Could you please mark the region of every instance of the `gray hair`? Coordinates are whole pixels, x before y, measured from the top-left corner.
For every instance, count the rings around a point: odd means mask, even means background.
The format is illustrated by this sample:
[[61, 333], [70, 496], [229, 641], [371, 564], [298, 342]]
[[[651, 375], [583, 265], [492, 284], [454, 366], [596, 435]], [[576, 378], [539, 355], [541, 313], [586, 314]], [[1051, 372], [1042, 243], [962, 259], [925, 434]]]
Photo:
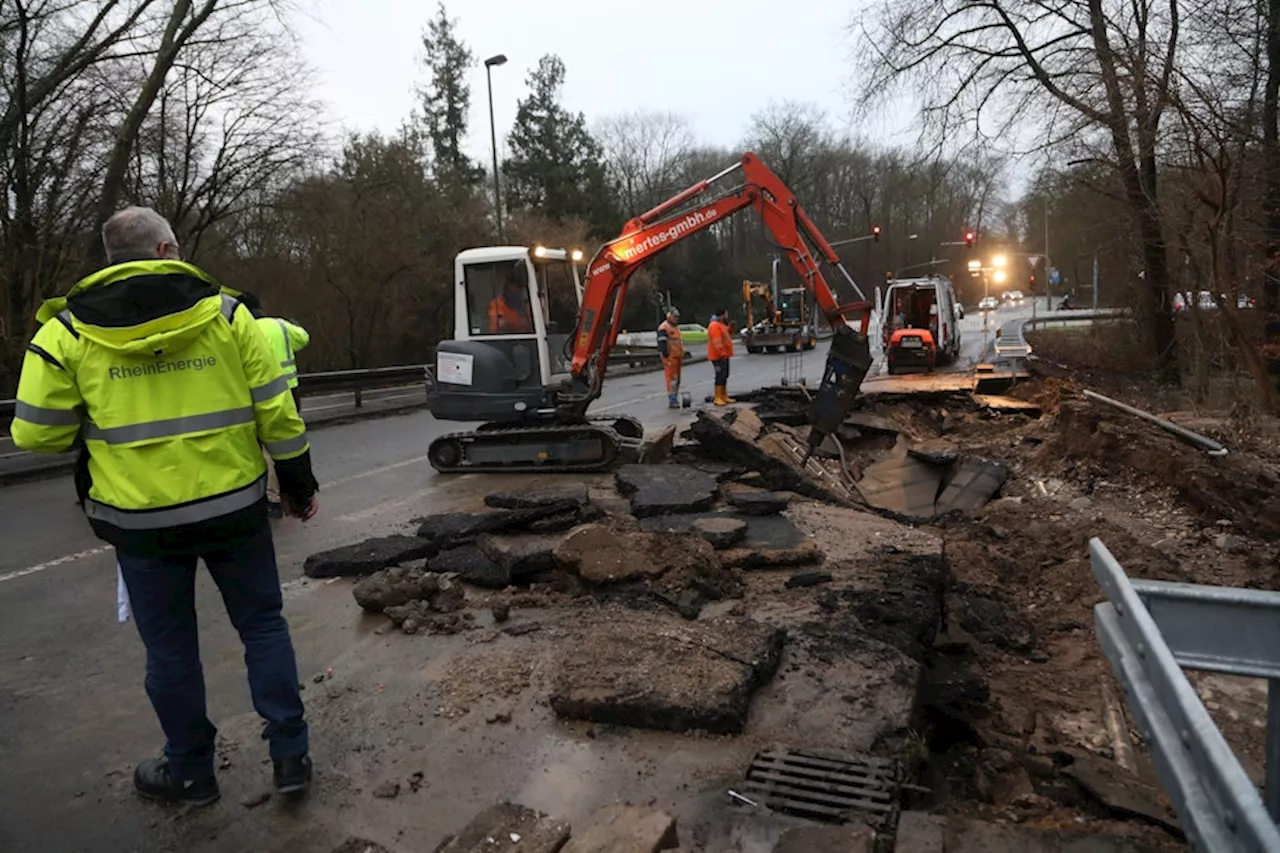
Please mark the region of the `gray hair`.
[[115, 212], [103, 225], [101, 232], [104, 249], [109, 263], [152, 258], [157, 257], [156, 250], [160, 243], [168, 243], [176, 246], [177, 241], [170, 223], [152, 208], [131, 206]]

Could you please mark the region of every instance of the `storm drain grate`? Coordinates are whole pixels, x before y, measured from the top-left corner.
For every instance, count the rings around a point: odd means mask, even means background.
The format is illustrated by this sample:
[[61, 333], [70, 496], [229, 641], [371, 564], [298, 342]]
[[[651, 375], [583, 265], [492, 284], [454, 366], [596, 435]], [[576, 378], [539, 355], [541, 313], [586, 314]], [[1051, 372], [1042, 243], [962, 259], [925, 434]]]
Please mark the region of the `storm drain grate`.
[[880, 758], [778, 748], [757, 754], [747, 772], [743, 793], [755, 802], [772, 810], [829, 822], [844, 823], [855, 810], [888, 819], [894, 809], [898, 785], [895, 762]]

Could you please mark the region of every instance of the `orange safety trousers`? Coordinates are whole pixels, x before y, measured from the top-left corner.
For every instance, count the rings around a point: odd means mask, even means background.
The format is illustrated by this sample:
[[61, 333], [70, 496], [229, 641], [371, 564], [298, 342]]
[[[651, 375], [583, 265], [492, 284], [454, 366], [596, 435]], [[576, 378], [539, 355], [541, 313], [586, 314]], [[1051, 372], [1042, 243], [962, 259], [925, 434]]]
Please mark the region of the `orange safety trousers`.
[[672, 353], [662, 359], [667, 395], [675, 395], [679, 391], [683, 361], [682, 357], [675, 354], [675, 346], [668, 350]]

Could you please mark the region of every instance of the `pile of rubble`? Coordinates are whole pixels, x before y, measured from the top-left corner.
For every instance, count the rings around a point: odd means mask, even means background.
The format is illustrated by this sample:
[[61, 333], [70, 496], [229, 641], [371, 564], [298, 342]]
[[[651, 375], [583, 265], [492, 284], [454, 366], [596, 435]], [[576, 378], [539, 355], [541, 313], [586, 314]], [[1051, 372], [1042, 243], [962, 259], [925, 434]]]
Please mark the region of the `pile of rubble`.
[[951, 392], [933, 393], [925, 403], [886, 399], [867, 402], [847, 416], [841, 428], [809, 455], [805, 414], [810, 399], [803, 387], [768, 388], [744, 396], [761, 401], [759, 408], [700, 413], [689, 433], [704, 454], [753, 470], [766, 487], [784, 489], [837, 505], [866, 507], [908, 522], [926, 521], [953, 513], [976, 511], [998, 494], [1010, 472], [1003, 462], [964, 453], [952, 438], [963, 418], [1000, 419], [1005, 423], [1025, 423], [1040, 416], [1039, 407], [1013, 398]]
[[[1098, 534], [1137, 576], [1205, 582], [1202, 564], [1236, 585], [1275, 563], [1275, 470], [1245, 458], [1205, 459], [1141, 424], [1116, 419], [1034, 384], [1009, 391], [1022, 399], [950, 391], [865, 397], [834, 435], [809, 455], [803, 388], [764, 389], [752, 407], [701, 411], [681, 437], [670, 430], [645, 450], [644, 463], [578, 482], [488, 494], [484, 511], [417, 518], [417, 530], [315, 555], [305, 565], [311, 577], [356, 576], [355, 601], [411, 634], [468, 632], [433, 648], [456, 650], [427, 699], [451, 721], [509, 739], [555, 714], [558, 734], [617, 774], [598, 779], [667, 778], [671, 740], [634, 737], [619, 754], [610, 747], [621, 726], [690, 733], [681, 754], [713, 759], [715, 780], [673, 777], [691, 795], [661, 805], [691, 828], [695, 849], [714, 849], [737, 820], [691, 802], [722, 804], [725, 787], [743, 792], [751, 755], [764, 743], [828, 749], [892, 764], [910, 784], [885, 794], [904, 812], [896, 833], [941, 850], [941, 838], [971, 838], [969, 849], [1058, 850], [1067, 843], [1046, 829], [1043, 838], [1010, 822], [1103, 835], [1119, 832], [1158, 850], [1176, 831], [1148, 776], [1116, 770], [1099, 711], [1107, 669], [1088, 630], [1099, 593], [1089, 574], [1083, 542]], [[482, 813], [441, 850], [563, 849], [603, 828], [573, 825], [507, 803]], [[826, 831], [840, 850], [882, 849], [887, 824], [860, 815]], [[591, 826], [651, 822], [656, 851], [675, 844], [674, 819], [643, 809], [591, 818]], [[816, 837], [777, 833], [759, 850], [825, 849]], [[774, 806], [762, 802], [737, 816], [757, 820]], [[1111, 839], [1098, 849], [1129, 850], [1128, 841]]]

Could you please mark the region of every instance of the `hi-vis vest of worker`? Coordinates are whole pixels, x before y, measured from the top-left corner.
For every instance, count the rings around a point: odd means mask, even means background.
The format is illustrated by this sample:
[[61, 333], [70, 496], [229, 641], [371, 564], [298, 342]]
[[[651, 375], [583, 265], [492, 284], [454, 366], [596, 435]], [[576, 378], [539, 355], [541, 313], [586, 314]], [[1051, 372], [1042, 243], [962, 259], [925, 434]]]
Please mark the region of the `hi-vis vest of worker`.
[[265, 497], [265, 467], [260, 442], [276, 460], [293, 459], [309, 450], [308, 440], [278, 360], [249, 311], [198, 268], [176, 260], [148, 260], [116, 264], [82, 279], [65, 297], [45, 302], [37, 316], [43, 324], [27, 349], [10, 433], [18, 448], [56, 453], [73, 447], [81, 436], [88, 451], [89, 482], [83, 505], [96, 535], [115, 545], [133, 540], [137, 534], [204, 522], [246, 509]]
[[681, 332], [678, 326], [669, 320], [664, 320], [659, 326], [657, 332], [658, 346], [661, 354], [666, 357], [682, 360], [684, 356], [684, 349]]
[[302, 327], [280, 318], [262, 317], [255, 321], [262, 331], [277, 358], [279, 364], [287, 379], [289, 388], [296, 388], [298, 384], [295, 352], [306, 347], [309, 342], [309, 333]]

